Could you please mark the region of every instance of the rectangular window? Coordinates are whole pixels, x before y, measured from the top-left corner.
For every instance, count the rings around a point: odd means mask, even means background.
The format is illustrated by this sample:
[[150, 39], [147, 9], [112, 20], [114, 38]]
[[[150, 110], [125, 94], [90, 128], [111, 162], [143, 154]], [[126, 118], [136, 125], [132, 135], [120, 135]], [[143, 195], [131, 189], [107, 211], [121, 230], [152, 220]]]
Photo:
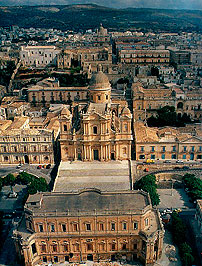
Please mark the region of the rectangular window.
[[156, 151], [155, 150], [155, 146], [152, 146], [151, 149], [152, 152]]
[[68, 250], [68, 245], [66, 244], [64, 244], [64, 251], [67, 252]]
[[36, 246], [34, 242], [31, 246], [33, 255], [37, 253]]
[[73, 231], [78, 231], [78, 224], [73, 224]]
[[55, 228], [54, 224], [51, 224], [51, 232], [55, 232]]
[[151, 154], [151, 159], [155, 159], [155, 154]]
[[136, 242], [133, 246], [133, 249], [136, 250], [137, 248], [137, 246]]
[[172, 159], [176, 159], [176, 154], [172, 154], [171, 157]]
[[136, 230], [138, 229], [138, 224], [139, 223], [135, 222], [133, 224], [133, 229]]
[[58, 256], [54, 256], [54, 262], [58, 262]]
[[43, 232], [43, 225], [41, 224], [39, 224], [39, 231], [42, 232]]
[[202, 146], [199, 146], [199, 150], [201, 153], [202, 149]]
[[122, 250], [126, 250], [127, 247], [126, 244], [123, 244], [122, 246]]
[[183, 154], [183, 159], [186, 159], [186, 154]]
[[47, 262], [47, 257], [45, 256], [43, 256], [43, 262]]
[[175, 153], [176, 149], [176, 146], [173, 146], [173, 150]]
[[191, 148], [192, 153], [193, 151], [194, 153], [195, 148], [193, 145]]
[[53, 252], [57, 252], [57, 245], [55, 243], [52, 247]]
[[187, 150], [187, 146], [184, 146], [183, 149], [184, 152], [188, 151]]
[[41, 250], [42, 253], [46, 253], [46, 246], [47, 245], [43, 244], [42, 243]]
[[87, 224], [86, 225], [86, 229], [87, 231], [91, 231], [91, 224], [89, 223]]
[[104, 231], [104, 224], [102, 223], [100, 223], [100, 231]]
[[123, 224], [123, 230], [127, 230], [127, 223], [125, 221]]
[[114, 231], [115, 229], [115, 223], [111, 223], [111, 230]]
[[62, 231], [65, 232], [66, 232], [66, 224], [62, 224]]
[[87, 244], [87, 249], [88, 251], [92, 251], [93, 249], [93, 248], [92, 244], [87, 243], [89, 244]]
[[163, 153], [164, 152], [166, 151], [166, 147], [164, 145], [162, 148]]
[[144, 152], [144, 146], [141, 146], [141, 152]]
[[162, 154], [161, 157], [163, 159], [165, 159], [165, 154]]
[[112, 250], [113, 252], [116, 248], [116, 246], [113, 242], [112, 246]]

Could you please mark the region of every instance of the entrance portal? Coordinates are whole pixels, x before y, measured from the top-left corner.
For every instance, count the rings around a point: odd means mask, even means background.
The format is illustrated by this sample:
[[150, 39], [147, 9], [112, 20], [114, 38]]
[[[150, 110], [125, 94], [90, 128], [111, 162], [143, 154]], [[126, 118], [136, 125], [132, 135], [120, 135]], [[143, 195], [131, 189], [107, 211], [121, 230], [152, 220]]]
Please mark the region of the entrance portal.
[[87, 260], [92, 261], [93, 261], [93, 255], [92, 254], [88, 254], [87, 256]]
[[99, 160], [98, 150], [93, 150], [94, 154], [94, 160]]
[[25, 155], [24, 157], [25, 163], [29, 164], [29, 159], [28, 155]]

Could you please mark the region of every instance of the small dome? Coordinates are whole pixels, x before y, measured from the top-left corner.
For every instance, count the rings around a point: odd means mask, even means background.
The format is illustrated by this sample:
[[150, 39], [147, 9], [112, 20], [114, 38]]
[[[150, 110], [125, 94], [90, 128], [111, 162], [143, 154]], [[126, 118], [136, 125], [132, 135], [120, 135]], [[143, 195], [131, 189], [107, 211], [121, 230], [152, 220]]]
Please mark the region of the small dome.
[[124, 107], [122, 110], [121, 115], [131, 115], [131, 113], [128, 107]]
[[68, 108], [67, 109], [66, 107], [62, 109], [61, 115], [64, 116], [70, 116], [71, 114]]
[[107, 75], [104, 74], [101, 70], [100, 68], [98, 72], [98, 73], [92, 75], [92, 77], [90, 81], [90, 87], [93, 89], [97, 89], [110, 88], [111, 86], [108, 78]]

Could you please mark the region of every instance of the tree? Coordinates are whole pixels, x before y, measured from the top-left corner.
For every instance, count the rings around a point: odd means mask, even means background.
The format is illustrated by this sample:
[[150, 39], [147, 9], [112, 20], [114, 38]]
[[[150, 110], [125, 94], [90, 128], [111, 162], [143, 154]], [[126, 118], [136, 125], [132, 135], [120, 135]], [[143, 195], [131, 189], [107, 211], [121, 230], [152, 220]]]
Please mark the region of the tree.
[[134, 188], [135, 189], [141, 189], [149, 193], [151, 200], [153, 206], [157, 206], [160, 202], [160, 200], [159, 196], [157, 192], [157, 188], [156, 179], [155, 175], [151, 174], [144, 177], [139, 181], [135, 183]]
[[41, 177], [39, 178], [34, 178], [28, 186], [28, 193], [31, 194], [35, 194], [39, 191], [40, 191], [44, 192], [48, 190], [48, 186], [46, 181], [45, 178]]
[[182, 265], [188, 266], [192, 265], [194, 261], [194, 258], [191, 253], [184, 253], [182, 257], [182, 261], [185, 263]]
[[3, 181], [1, 177], [0, 179], [0, 190], [1, 192], [3, 185]]
[[4, 176], [3, 184], [6, 185], [10, 185], [11, 189], [11, 193], [13, 193], [13, 187], [15, 183], [16, 179], [13, 174], [8, 174], [5, 178]]
[[20, 173], [17, 177], [16, 180], [16, 182], [19, 184], [26, 185], [30, 183], [35, 177], [25, 172]]

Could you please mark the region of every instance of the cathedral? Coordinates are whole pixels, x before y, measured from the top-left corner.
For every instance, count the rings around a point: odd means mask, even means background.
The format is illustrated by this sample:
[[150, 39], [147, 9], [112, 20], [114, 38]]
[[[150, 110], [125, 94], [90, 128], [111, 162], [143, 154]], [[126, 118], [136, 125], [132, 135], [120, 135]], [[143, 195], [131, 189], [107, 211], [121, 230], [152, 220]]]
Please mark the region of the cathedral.
[[111, 86], [108, 78], [102, 71], [100, 66], [98, 72], [92, 76], [88, 89], [89, 101], [88, 103], [84, 105], [80, 104], [71, 109], [67, 107], [63, 108], [60, 118], [60, 130], [61, 134], [60, 138], [61, 152], [61, 157], [62, 161], [71, 161], [75, 160], [90, 161], [99, 160], [99, 161], [122, 160], [127, 160], [131, 159], [131, 150], [132, 134], [131, 127], [132, 115], [126, 103], [117, 103], [117, 101], [113, 103], [113, 99], [111, 99]]

